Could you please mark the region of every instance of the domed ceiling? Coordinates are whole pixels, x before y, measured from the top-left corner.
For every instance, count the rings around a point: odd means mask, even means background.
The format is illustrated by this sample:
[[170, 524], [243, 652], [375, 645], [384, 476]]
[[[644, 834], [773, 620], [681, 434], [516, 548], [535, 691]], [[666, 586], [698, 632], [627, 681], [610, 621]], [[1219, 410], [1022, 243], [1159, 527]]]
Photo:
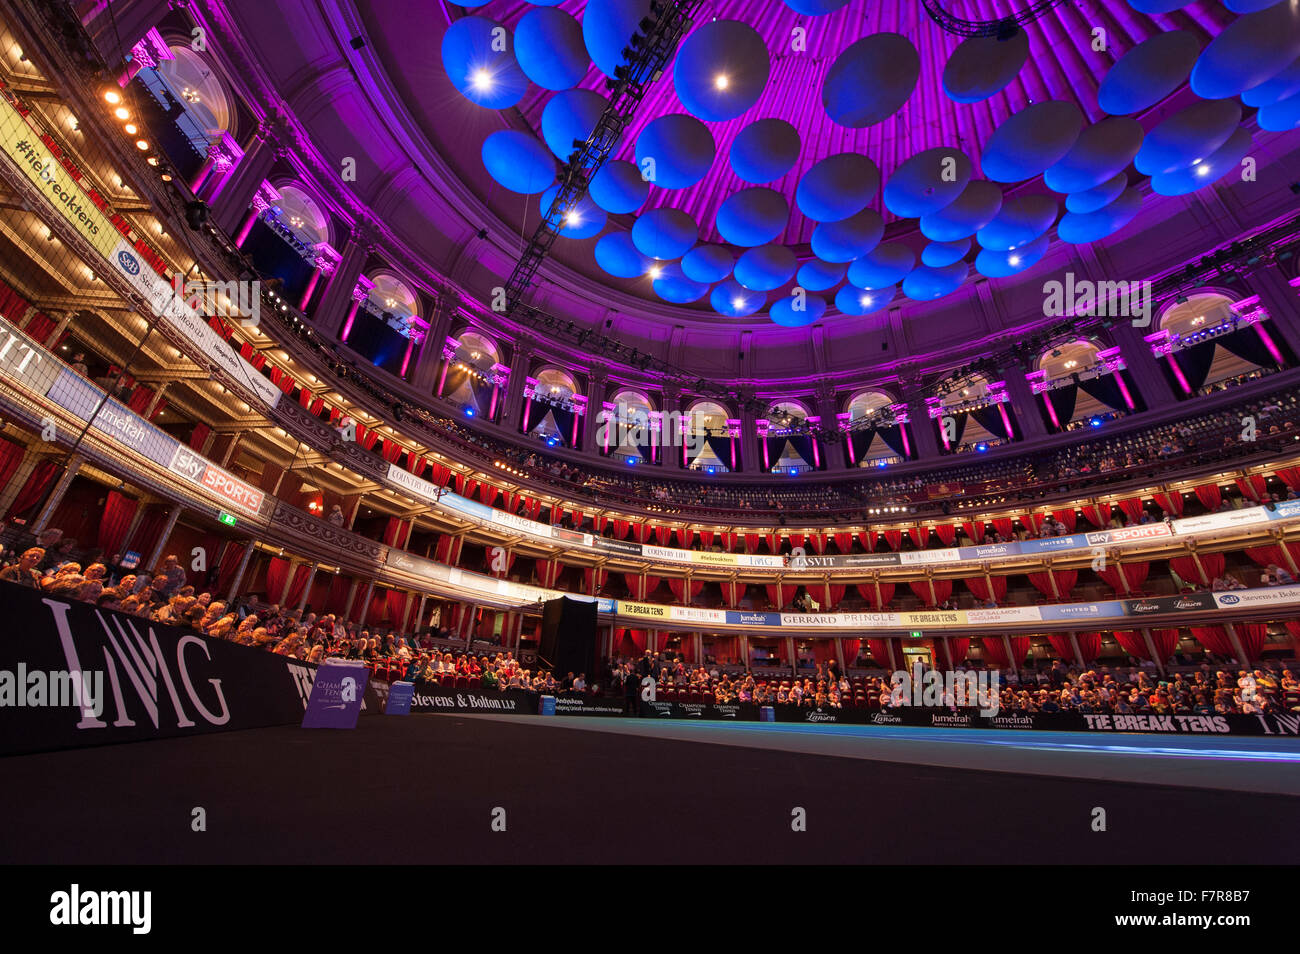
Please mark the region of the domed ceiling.
[[[918, 0], [717, 0], [702, 5], [660, 81], [653, 83], [586, 199], [571, 211], [553, 255], [623, 290], [733, 316], [760, 315], [782, 325], [812, 324], [830, 310], [861, 316], [899, 297], [928, 302], [951, 294], [974, 272], [998, 279], [1035, 265], [1053, 237], [1072, 244], [1104, 240], [1140, 216], [1144, 190], [1173, 196], [1204, 187], [1237, 168], [1252, 143], [1242, 110], [1271, 111], [1283, 125], [1300, 85], [1300, 8], [1243, 0], [1182, 5], [1172, 0], [1121, 0], [1088, 8], [1061, 3], [1009, 36], [964, 39], [941, 30]], [[478, 181], [527, 198], [520, 240], [530, 235], [551, 202], [558, 166], [592, 130], [606, 105], [607, 82], [651, 8], [650, 0], [570, 0], [557, 4], [496, 1], [456, 14], [440, 39], [444, 77], [475, 110], [500, 113], [501, 123], [477, 143]], [[1027, 3], [942, 0], [948, 12], [968, 20], [994, 20], [1023, 10]]]

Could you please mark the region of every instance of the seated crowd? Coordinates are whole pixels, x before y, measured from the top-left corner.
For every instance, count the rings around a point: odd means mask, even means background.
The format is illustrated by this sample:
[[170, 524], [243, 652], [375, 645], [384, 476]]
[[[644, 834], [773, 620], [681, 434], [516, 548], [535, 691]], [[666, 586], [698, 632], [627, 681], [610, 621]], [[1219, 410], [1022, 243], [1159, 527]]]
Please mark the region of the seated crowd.
[[[1203, 663], [1195, 673], [1178, 672], [1163, 678], [1141, 669], [1114, 669], [1104, 666], [1083, 671], [1064, 667], [1058, 659], [1049, 670], [1023, 676], [1017, 671], [1006, 671], [994, 701], [1003, 713], [1027, 714], [1077, 711], [1082, 714], [1265, 714], [1300, 711], [1300, 679], [1294, 665], [1270, 661], [1264, 668], [1232, 672]], [[658, 699], [724, 704], [788, 705], [825, 709], [857, 708], [878, 711], [897, 708], [891, 704], [892, 683], [886, 677], [845, 674], [835, 662], [816, 664], [813, 676], [781, 677], [688, 664], [679, 655], [646, 652], [640, 660], [615, 659], [609, 682], [611, 693], [625, 695], [629, 686], [639, 686], [646, 675], [655, 678]], [[956, 708], [956, 700], [947, 690], [942, 703]], [[974, 669], [967, 659], [962, 669]]]

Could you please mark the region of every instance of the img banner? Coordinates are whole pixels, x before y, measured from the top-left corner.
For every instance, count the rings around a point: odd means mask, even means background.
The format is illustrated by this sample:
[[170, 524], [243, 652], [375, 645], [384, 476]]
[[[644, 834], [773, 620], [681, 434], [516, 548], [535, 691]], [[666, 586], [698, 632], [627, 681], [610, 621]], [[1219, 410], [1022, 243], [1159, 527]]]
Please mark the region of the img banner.
[[[92, 604], [52, 598], [36, 590], [0, 582], [0, 602], [7, 624], [7, 638], [0, 640], [0, 755], [194, 735], [211, 732], [301, 723], [318, 667], [312, 664], [96, 607]], [[363, 713], [382, 712], [379, 696], [386, 683], [364, 693]]]

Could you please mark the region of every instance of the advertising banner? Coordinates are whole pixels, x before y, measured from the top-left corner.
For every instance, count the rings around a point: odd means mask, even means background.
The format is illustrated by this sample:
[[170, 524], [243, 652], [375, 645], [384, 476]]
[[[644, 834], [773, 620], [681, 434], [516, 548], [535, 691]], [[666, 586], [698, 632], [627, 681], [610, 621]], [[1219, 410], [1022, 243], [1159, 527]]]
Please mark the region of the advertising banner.
[[1051, 604], [1038, 607], [1044, 621], [1066, 620], [1087, 620], [1123, 617], [1125, 612], [1123, 603], [1118, 601], [1086, 604]]
[[635, 542], [615, 539], [608, 537], [598, 537], [593, 540], [596, 547], [603, 550], [637, 556], [642, 554], [642, 545]]
[[1123, 608], [1124, 615], [1137, 617], [1191, 611], [1201, 611], [1215, 609], [1217, 605], [1213, 593], [1195, 593], [1176, 596], [1123, 600], [1120, 604]]
[[1201, 516], [1181, 519], [1174, 522], [1174, 530], [1177, 535], [1185, 535], [1219, 530], [1268, 522], [1270, 518], [1267, 510], [1262, 507], [1251, 507], [1214, 513]]
[[1042, 621], [1043, 617], [1039, 606], [1025, 606], [967, 610], [967, 622], [972, 625], [993, 625], [1009, 623], [1030, 623]]
[[109, 257], [120, 236], [105, 214], [92, 202], [68, 170], [64, 167], [13, 104], [0, 95], [0, 148], [42, 194], [50, 205], [88, 242], [105, 258]]
[[524, 690], [448, 689], [437, 684], [420, 681], [414, 685], [411, 708], [414, 713], [443, 712], [476, 713], [519, 714], [536, 715], [538, 711], [538, 695]]
[[597, 698], [585, 696], [559, 696], [554, 699], [554, 715], [613, 717], [625, 715], [626, 706], [623, 700], [615, 698]]
[[781, 622], [781, 614], [774, 612], [726, 610], [726, 623], [730, 625], [761, 626], [779, 626]]
[[1081, 549], [1090, 547], [1088, 536], [1081, 534], [1075, 534], [1066, 536], [1034, 539], [1020, 541], [1018, 545], [1020, 553], [1025, 555], [1074, 549]]
[[307, 708], [301, 723], [302, 728], [355, 729], [360, 714], [369, 675], [366, 665], [359, 660], [328, 659], [318, 668], [309, 694]]
[[1260, 606], [1282, 605], [1300, 602], [1300, 583], [1272, 588], [1213, 593], [1212, 595], [1218, 608], [1225, 609], [1244, 609]]
[[1264, 508], [1270, 519], [1288, 519], [1296, 517], [1300, 517], [1300, 499], [1295, 500], [1281, 501], [1273, 504], [1271, 508]]
[[651, 619], [667, 620], [671, 618], [670, 607], [665, 605], [634, 602], [622, 600], [617, 600], [617, 615]]
[[64, 368], [54, 381], [47, 394], [48, 399], [85, 421], [94, 413], [93, 429], [140, 455], [165, 468], [170, 466], [178, 443], [174, 438], [143, 420], [119, 402], [109, 398], [96, 414], [95, 410], [103, 399], [104, 391], [69, 368]]
[[81, 603], [50, 598], [33, 589], [0, 582], [0, 596], [9, 632], [21, 636], [0, 641], [0, 755], [300, 723], [316, 667], [307, 663]]
[[958, 548], [959, 558], [963, 560], [978, 560], [994, 559], [1021, 554], [1020, 544], [1016, 542], [997, 544], [988, 544]]
[[410, 715], [412, 701], [414, 693], [414, 682], [398, 681], [390, 684], [388, 697], [384, 707], [384, 715]]
[[961, 558], [960, 551], [956, 548], [946, 548], [948, 549], [930, 550], [905, 551], [898, 554], [902, 565], [922, 565], [958, 562]]

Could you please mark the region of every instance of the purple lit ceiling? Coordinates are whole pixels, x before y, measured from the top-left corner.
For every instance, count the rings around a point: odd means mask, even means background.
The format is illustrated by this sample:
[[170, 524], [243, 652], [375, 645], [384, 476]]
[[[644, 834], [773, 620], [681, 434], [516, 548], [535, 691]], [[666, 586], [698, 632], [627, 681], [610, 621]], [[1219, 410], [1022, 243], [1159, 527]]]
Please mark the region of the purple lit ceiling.
[[[945, 297], [979, 274], [997, 279], [1032, 267], [1056, 239], [1072, 244], [1098, 241], [1141, 222], [1144, 200], [1203, 188], [1233, 169], [1250, 144], [1255, 107], [1266, 130], [1296, 123], [1294, 61], [1300, 50], [1300, 14], [1292, 2], [1242, 15], [1207, 0], [1165, 13], [1141, 13], [1170, 0], [1112, 0], [1091, 10], [1061, 3], [1010, 41], [963, 42], [931, 22], [918, 0], [884, 4], [855, 0], [824, 16], [801, 15], [779, 0], [719, 0], [706, 6], [662, 78], [652, 86], [598, 185], [551, 252], [553, 261], [607, 287], [669, 305], [765, 323], [773, 306], [797, 285], [846, 314], [870, 314], [898, 295], [922, 301]], [[645, 13], [646, 0], [591, 0], [550, 5], [495, 0], [464, 11], [444, 3], [419, 12], [378, 5], [366, 9], [367, 29], [399, 54], [383, 64], [390, 82], [449, 170], [524, 243], [542, 215], [541, 200], [567, 143], [600, 113], [606, 74], [621, 57], [616, 45], [583, 35], [589, 20], [603, 20], [616, 39]], [[476, 55], [489, 43], [492, 22], [504, 26], [509, 67], [482, 89], [474, 88]], [[1024, 7], [1023, 3], [944, 0], [948, 10], [970, 19], [993, 19]], [[634, 163], [649, 153], [665, 161], [655, 184], [640, 183]], [[448, 59], [448, 43], [468, 26], [472, 17], [480, 36]], [[956, 165], [957, 185], [937, 182], [933, 168], [945, 156]], [[723, 73], [730, 81], [724, 93], [710, 88], [709, 79]], [[851, 194], [867, 181], [869, 202]]]

